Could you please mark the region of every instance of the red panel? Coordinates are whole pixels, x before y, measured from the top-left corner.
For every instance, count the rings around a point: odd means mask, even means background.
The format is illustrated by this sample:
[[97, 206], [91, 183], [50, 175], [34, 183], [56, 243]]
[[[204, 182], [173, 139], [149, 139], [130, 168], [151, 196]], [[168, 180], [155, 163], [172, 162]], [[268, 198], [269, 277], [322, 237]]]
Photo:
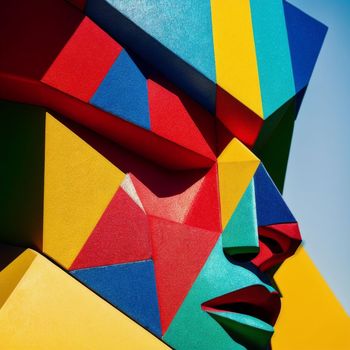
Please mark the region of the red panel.
[[202, 267], [206, 261], [220, 234], [181, 224], [174, 223], [166, 220], [150, 217], [150, 230], [152, 238], [152, 243], [153, 257], [155, 268], [158, 298], [161, 318], [162, 332], [164, 334], [199, 273]]
[[213, 160], [191, 151], [158, 136], [151, 132], [136, 126], [68, 95], [38, 81], [0, 71], [0, 98], [26, 103], [35, 104], [44, 106], [89, 128], [109, 139], [118, 143], [142, 156], [166, 167], [173, 169], [185, 169], [208, 168], [213, 164]]
[[243, 143], [249, 147], [253, 147], [264, 121], [256, 114], [219, 87], [217, 85], [217, 96], [216, 113], [218, 117], [228, 130]]
[[141, 260], [150, 259], [151, 255], [151, 250], [149, 238], [148, 220], [145, 214], [125, 192], [122, 188], [119, 188], [90, 236], [70, 268], [70, 270], [130, 262], [140, 261]]
[[209, 171], [205, 176], [197, 195], [188, 214], [186, 218], [185, 223], [189, 225], [199, 227], [207, 230], [221, 232], [222, 230], [221, 225], [220, 214], [220, 203], [218, 187], [217, 165], [215, 164]]
[[46, 73], [42, 80], [45, 83], [79, 99], [88, 102], [95, 92], [123, 48], [89, 19], [86, 16], [80, 25], [64, 48], [57, 57], [54, 62]]
[[[214, 139], [215, 126], [213, 117], [207, 112], [194, 102], [191, 101], [177, 90], [176, 94], [169, 89], [165, 88], [152, 80], [148, 80], [148, 86], [151, 126], [151, 130], [157, 134], [170, 140], [176, 142], [185, 147], [209, 158], [215, 160], [215, 155], [203, 135], [212, 134], [212, 143]], [[199, 130], [198, 124], [204, 131]], [[202, 122], [196, 121], [202, 118]], [[207, 123], [203, 122], [206, 118]]]

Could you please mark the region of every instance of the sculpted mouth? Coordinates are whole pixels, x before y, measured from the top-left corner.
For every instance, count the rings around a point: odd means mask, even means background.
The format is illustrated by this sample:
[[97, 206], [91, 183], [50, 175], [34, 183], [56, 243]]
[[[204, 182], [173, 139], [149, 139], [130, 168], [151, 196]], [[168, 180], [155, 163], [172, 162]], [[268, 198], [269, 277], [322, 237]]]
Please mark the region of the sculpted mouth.
[[201, 307], [205, 311], [219, 323], [234, 340], [250, 349], [265, 349], [269, 346], [271, 337], [274, 331], [273, 326], [277, 320], [281, 305], [278, 292], [270, 292], [264, 286], [258, 285], [254, 285], [218, 297], [205, 302]]

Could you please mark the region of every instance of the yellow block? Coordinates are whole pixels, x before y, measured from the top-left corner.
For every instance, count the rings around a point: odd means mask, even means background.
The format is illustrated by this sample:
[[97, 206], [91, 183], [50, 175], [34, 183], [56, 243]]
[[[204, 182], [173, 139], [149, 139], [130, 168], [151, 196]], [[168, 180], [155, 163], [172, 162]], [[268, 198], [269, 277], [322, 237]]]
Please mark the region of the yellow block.
[[247, 148], [242, 143], [236, 139], [233, 139], [218, 158], [219, 188], [220, 192], [221, 214], [222, 227], [224, 228], [232, 215], [249, 184], [260, 162], [258, 158]]
[[275, 333], [272, 339], [273, 349], [282, 350], [345, 350], [350, 349], [350, 319], [341, 305], [323, 278], [304, 248], [300, 248], [296, 255], [285, 262], [275, 275], [275, 279], [283, 295], [281, 313], [275, 328]]
[[106, 159], [71, 131], [47, 113], [46, 124], [45, 175], [44, 202], [44, 218], [43, 251], [64, 267], [68, 269], [94, 228], [125, 175]]
[[211, 0], [212, 23], [216, 70], [216, 76], [217, 84], [260, 116], [263, 117], [262, 100], [261, 96], [257, 62], [249, 0], [231, 1], [215, 0]]
[[[165, 344], [95, 294], [45, 258], [30, 250], [26, 250], [20, 257], [13, 261], [9, 267], [14, 270], [22, 268], [25, 260], [27, 263], [27, 270], [19, 280], [16, 287], [0, 310], [0, 329], [1, 349], [14, 350], [63, 350], [75, 350], [79, 349], [90, 350], [120, 349], [127, 350], [145, 350], [170, 349]], [[1, 273], [0, 271], [0, 280], [6, 282]], [[31, 258], [32, 262], [28, 263]]]
[[[13, 290], [17, 285], [18, 282], [26, 272], [29, 267], [36, 256], [35, 252], [29, 250], [25, 251], [27, 252], [21, 254], [17, 259], [15, 264], [10, 264], [3, 269], [0, 273], [0, 309], [6, 301], [13, 291]], [[11, 249], [11, 246], [5, 248]]]

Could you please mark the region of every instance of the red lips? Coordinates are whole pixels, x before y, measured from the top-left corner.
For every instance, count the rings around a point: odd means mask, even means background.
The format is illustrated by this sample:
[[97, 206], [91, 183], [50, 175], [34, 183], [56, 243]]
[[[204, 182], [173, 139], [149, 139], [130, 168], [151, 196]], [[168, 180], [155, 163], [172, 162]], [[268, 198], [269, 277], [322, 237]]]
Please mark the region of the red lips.
[[253, 285], [218, 297], [210, 300], [202, 304], [202, 309], [205, 311], [223, 311], [244, 314], [252, 316], [261, 320], [273, 326], [277, 320], [280, 310], [281, 304], [279, 294], [276, 292], [271, 292], [261, 285]]

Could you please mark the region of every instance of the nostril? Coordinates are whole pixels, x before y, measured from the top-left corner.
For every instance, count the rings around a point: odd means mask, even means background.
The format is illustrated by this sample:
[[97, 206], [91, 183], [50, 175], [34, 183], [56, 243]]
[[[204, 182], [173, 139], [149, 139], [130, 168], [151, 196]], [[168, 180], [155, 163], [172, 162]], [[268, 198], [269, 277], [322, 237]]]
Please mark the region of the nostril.
[[260, 252], [252, 261], [252, 263], [264, 272], [280, 264], [290, 256], [294, 254], [301, 241], [300, 231], [297, 223], [286, 223], [282, 224], [279, 224], [261, 227], [259, 229]]
[[273, 254], [278, 254], [283, 253], [283, 249], [277, 240], [276, 240], [272, 238], [260, 235], [259, 238], [260, 243], [262, 243], [268, 247]]

